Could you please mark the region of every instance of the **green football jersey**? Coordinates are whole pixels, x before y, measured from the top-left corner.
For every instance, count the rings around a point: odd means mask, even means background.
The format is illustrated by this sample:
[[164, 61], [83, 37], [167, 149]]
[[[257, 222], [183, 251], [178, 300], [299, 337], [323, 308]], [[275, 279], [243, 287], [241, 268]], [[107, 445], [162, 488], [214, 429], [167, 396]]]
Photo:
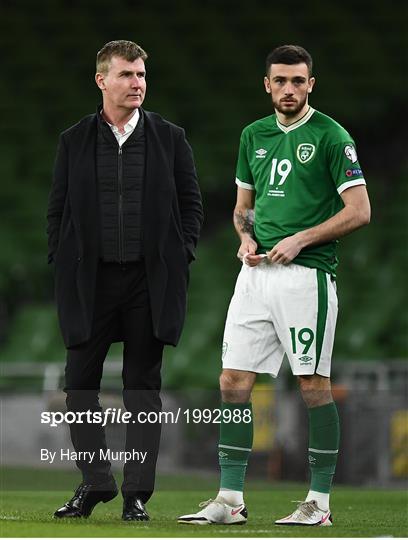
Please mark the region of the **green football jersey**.
[[[241, 136], [237, 167], [236, 182], [239, 187], [255, 191], [255, 216], [254, 231], [259, 253], [268, 251], [284, 238], [322, 223], [338, 212], [343, 206], [340, 194], [347, 188], [365, 183], [362, 171], [358, 161], [354, 142], [345, 129], [332, 119], [310, 107], [307, 113], [295, 123], [289, 126], [282, 125], [275, 114], [254, 122], [244, 129]], [[304, 248], [292, 262], [312, 268], [319, 268], [335, 276], [338, 260], [336, 254], [336, 240], [325, 244]]]

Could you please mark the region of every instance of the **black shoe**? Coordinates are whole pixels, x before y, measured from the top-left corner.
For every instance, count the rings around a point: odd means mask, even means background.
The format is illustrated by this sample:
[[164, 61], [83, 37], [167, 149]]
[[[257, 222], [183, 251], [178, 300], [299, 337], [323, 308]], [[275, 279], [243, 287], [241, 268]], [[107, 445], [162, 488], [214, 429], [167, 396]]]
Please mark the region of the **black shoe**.
[[115, 481], [113, 480], [102, 484], [89, 484], [81, 483], [75, 492], [73, 497], [62, 507], [54, 513], [54, 518], [74, 518], [89, 517], [93, 510], [96, 504], [102, 501], [105, 503], [113, 499], [118, 493]]
[[151, 520], [146, 510], [143, 502], [136, 496], [128, 496], [124, 498], [122, 519], [126, 521], [146, 521]]

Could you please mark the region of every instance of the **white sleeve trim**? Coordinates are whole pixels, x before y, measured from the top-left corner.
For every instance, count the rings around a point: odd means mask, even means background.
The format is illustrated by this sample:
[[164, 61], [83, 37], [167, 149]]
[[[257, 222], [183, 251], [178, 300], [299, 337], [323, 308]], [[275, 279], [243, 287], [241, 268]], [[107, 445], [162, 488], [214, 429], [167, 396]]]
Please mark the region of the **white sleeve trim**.
[[250, 184], [240, 181], [237, 177], [235, 181], [238, 186], [244, 189], [250, 190], [254, 190], [254, 186], [251, 184]]
[[337, 189], [338, 193], [340, 194], [347, 189], [358, 185], [366, 185], [365, 179], [364, 178], [360, 178], [362, 179], [351, 180], [344, 183], [340, 185]]

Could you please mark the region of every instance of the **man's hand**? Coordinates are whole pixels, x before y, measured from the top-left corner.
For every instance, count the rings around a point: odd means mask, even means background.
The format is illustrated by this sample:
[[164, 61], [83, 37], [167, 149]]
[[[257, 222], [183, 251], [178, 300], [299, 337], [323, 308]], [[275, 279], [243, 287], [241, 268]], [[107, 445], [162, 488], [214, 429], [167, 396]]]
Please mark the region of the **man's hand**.
[[299, 234], [295, 234], [284, 239], [277, 243], [271, 251], [267, 253], [268, 260], [273, 263], [288, 264], [298, 255], [301, 250], [303, 246], [301, 242]]
[[244, 263], [250, 266], [256, 266], [261, 261], [263, 257], [255, 254], [258, 246], [256, 242], [248, 235], [243, 235], [241, 239], [241, 245], [238, 251], [237, 256], [239, 259], [244, 261]]

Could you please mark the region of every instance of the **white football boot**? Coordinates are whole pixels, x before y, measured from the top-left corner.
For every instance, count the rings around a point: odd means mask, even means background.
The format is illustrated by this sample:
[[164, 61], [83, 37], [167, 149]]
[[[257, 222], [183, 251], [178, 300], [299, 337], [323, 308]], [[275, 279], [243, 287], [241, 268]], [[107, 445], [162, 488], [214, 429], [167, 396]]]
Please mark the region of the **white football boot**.
[[317, 505], [316, 501], [312, 500], [313, 501], [292, 501], [298, 503], [297, 509], [290, 515], [274, 522], [277, 525], [289, 525], [312, 526], [332, 526], [332, 518], [330, 510], [326, 511], [321, 510]]
[[241, 525], [246, 523], [248, 514], [245, 504], [234, 506], [227, 504], [220, 496], [215, 500], [210, 499], [199, 504], [199, 508], [204, 508], [195, 514], [183, 515], [178, 518], [178, 523], [199, 525], [220, 524], [228, 525], [239, 524]]

